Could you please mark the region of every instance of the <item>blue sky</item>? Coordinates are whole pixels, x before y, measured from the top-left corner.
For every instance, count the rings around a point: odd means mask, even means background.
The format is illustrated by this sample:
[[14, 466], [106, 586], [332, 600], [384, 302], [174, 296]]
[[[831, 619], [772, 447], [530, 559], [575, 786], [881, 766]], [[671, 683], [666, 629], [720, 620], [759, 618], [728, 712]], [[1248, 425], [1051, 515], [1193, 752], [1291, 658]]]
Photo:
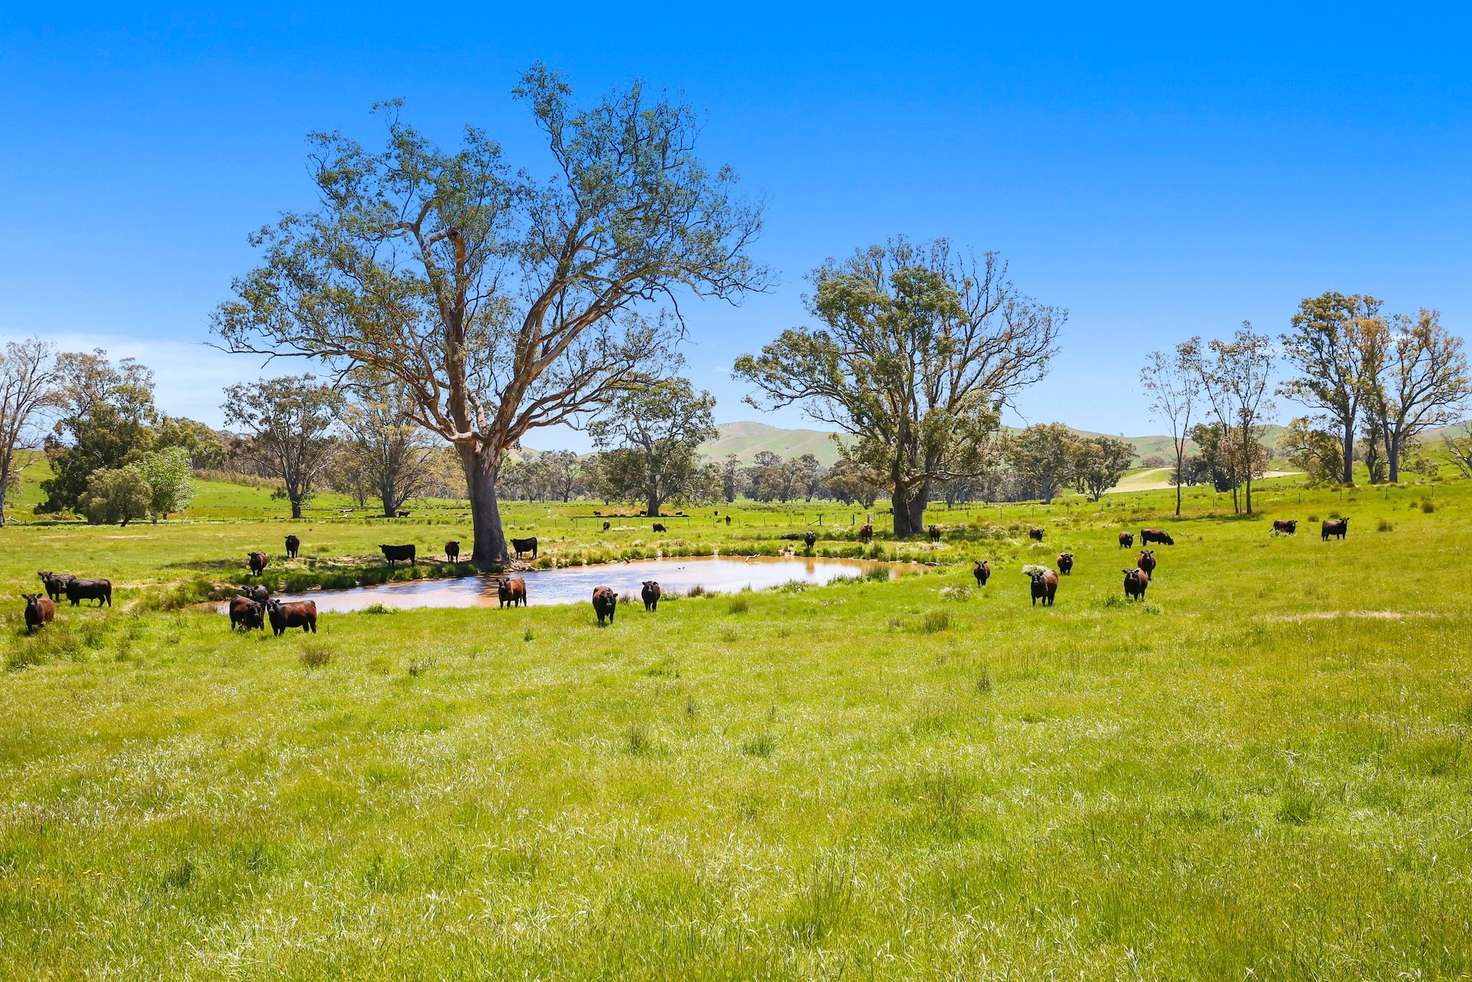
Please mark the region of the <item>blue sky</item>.
[[[1464, 46], [1472, 18], [1454, 8], [1223, 7], [1220, 12], [1027, 5], [899, 7], [516, 5], [448, 15], [442, 7], [317, 4], [309, 10], [255, 3], [235, 14], [138, 6], [0, 12], [0, 92], [7, 94], [0, 138], [0, 184], [10, 220], [0, 243], [0, 338], [33, 334], [138, 356], [156, 368], [162, 407], [217, 423], [220, 386], [260, 371], [257, 363], [204, 349], [209, 313], [254, 258], [244, 236], [282, 211], [311, 205], [303, 134], [331, 127], [373, 139], [372, 101], [404, 97], [408, 119], [446, 143], [471, 122], [500, 138], [513, 161], [540, 169], [547, 160], [524, 108], [507, 95], [522, 69], [538, 58], [560, 69], [587, 98], [635, 78], [682, 94], [703, 115], [703, 156], [733, 165], [767, 210], [758, 256], [780, 273], [777, 288], [736, 308], [691, 306], [690, 375], [719, 396], [718, 419], [758, 418], [729, 374], [733, 357], [806, 318], [801, 303], [805, 273], [824, 259], [899, 232], [1002, 252], [1024, 291], [1072, 311], [1053, 374], [1019, 400], [1020, 417], [1118, 433], [1158, 432], [1136, 383], [1144, 353], [1193, 334], [1227, 335], [1243, 320], [1280, 332], [1300, 297], [1328, 289], [1379, 294], [1396, 311], [1431, 305], [1464, 337], [1472, 320], [1472, 66]], [[797, 412], [760, 418], [801, 426]], [[535, 445], [580, 444], [550, 433]]]

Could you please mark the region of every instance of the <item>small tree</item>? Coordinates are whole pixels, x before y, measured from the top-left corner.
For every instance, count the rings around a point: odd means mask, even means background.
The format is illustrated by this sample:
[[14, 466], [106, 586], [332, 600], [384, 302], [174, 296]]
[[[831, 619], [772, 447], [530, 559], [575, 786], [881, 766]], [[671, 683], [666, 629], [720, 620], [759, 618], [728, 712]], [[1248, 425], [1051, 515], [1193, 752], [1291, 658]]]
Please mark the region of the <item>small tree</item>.
[[429, 464], [434, 448], [429, 435], [420, 427], [407, 420], [402, 409], [402, 400], [391, 396], [381, 398], [369, 395], [345, 405], [340, 416], [345, 432], [344, 450], [351, 461], [351, 471], [357, 478], [357, 483], [379, 499], [384, 517], [393, 517], [408, 499], [419, 493], [428, 476]]
[[[1201, 379], [1203, 390], [1222, 428], [1223, 440], [1236, 481], [1244, 488], [1246, 514], [1252, 514], [1252, 480], [1263, 472], [1257, 460], [1266, 455], [1261, 446], [1262, 418], [1273, 410], [1267, 394], [1273, 367], [1272, 343], [1270, 338], [1254, 333], [1251, 323], [1245, 322], [1230, 341], [1212, 340], [1203, 352], [1197, 338], [1188, 343], [1195, 353], [1193, 366]], [[1241, 511], [1236, 487], [1234, 483], [1234, 511]]]
[[59, 376], [53, 347], [48, 343], [35, 338], [17, 342], [10, 342], [0, 349], [0, 528], [6, 523], [6, 502], [19, 486], [22, 466], [16, 451], [37, 446], [39, 438], [37, 423], [42, 412], [60, 403]]
[[1097, 502], [1106, 492], [1115, 487], [1134, 462], [1135, 454], [1133, 446], [1124, 439], [1107, 436], [1096, 436], [1076, 439], [1073, 448], [1073, 478], [1077, 490]]
[[138, 464], [128, 464], [118, 468], [100, 468], [88, 474], [87, 487], [78, 506], [90, 524], [118, 524], [125, 527], [131, 520], [147, 515], [150, 505], [150, 489]]
[[1073, 432], [1061, 423], [1034, 424], [1011, 437], [1007, 443], [1007, 460], [1032, 494], [1049, 504], [1069, 481], [1073, 473], [1076, 438]]
[[1343, 474], [1342, 443], [1339, 436], [1313, 426], [1313, 421], [1304, 416], [1291, 421], [1285, 431], [1280, 444], [1281, 450], [1288, 459], [1306, 472], [1309, 486], [1340, 483]]
[[223, 409], [227, 423], [244, 427], [254, 437], [253, 450], [265, 471], [283, 482], [284, 494], [290, 504], [292, 518], [301, 518], [304, 503], [309, 500], [320, 478], [333, 459], [333, 444], [327, 439], [342, 405], [342, 395], [329, 386], [318, 384], [310, 374], [297, 377], [290, 376], [227, 387]]
[[193, 477], [190, 452], [182, 447], [169, 447], [143, 454], [136, 466], [145, 484], [148, 501], [147, 511], [153, 522], [186, 509], [194, 495]]
[[131, 358], [112, 363], [101, 349], [88, 353], [61, 353], [56, 360], [60, 414], [46, 443], [46, 452], [54, 474], [40, 485], [46, 497], [36, 510], [49, 513], [75, 510], [89, 490], [89, 477], [96, 470], [121, 468], [152, 447], [157, 415], [153, 399], [153, 373]]
[[736, 454], [728, 454], [722, 462], [720, 467], [722, 486], [722, 497], [727, 504], [733, 503], [740, 494], [742, 477], [739, 459]]
[[645, 503], [647, 516], [658, 517], [665, 500], [697, 500], [704, 497], [710, 478], [702, 469], [698, 453], [699, 444], [718, 435], [713, 421], [714, 397], [704, 390], [697, 395], [688, 381], [677, 377], [625, 392], [609, 415], [591, 424], [588, 430], [595, 445], [604, 451], [603, 483], [608, 498], [638, 498]]
[[1185, 460], [1192, 420], [1200, 392], [1201, 378], [1195, 368], [1198, 341], [1180, 343], [1170, 357], [1159, 351], [1151, 352], [1141, 374], [1142, 387], [1151, 397], [1150, 410], [1157, 418], [1167, 422], [1170, 428], [1174, 458], [1172, 481], [1176, 489], [1175, 515], [1179, 517], [1182, 510], [1182, 485], [1184, 481]]

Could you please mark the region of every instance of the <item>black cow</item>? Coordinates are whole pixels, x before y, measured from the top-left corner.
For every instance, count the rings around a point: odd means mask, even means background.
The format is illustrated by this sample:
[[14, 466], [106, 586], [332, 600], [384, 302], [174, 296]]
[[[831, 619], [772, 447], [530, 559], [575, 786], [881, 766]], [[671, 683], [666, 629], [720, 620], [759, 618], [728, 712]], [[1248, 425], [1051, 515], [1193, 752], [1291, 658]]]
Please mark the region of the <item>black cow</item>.
[[300, 541], [298, 536], [294, 534], [286, 535], [284, 542], [286, 554], [288, 559], [297, 559], [300, 547]]
[[1129, 548], [1133, 546], [1134, 542], [1134, 536], [1132, 532], [1123, 531], [1118, 534], [1118, 542], [1120, 548]]
[[266, 601], [270, 598], [270, 591], [265, 585], [256, 585], [254, 586], [246, 586], [237, 588], [238, 595], [264, 605]]
[[871, 542], [873, 537], [873, 525], [867, 523], [860, 528], [859, 535], [861, 541], [867, 544]]
[[65, 596], [67, 583], [76, 578], [70, 574], [60, 574], [48, 571], [41, 571], [37, 573], [41, 579], [48, 598], [55, 602]]
[[265, 617], [265, 604], [244, 596], [236, 596], [230, 601], [229, 610], [230, 627], [233, 632], [238, 628], [247, 631], [254, 629], [264, 629]]
[[509, 578], [498, 582], [498, 596], [500, 607], [511, 606], [527, 606], [527, 589], [524, 579], [518, 578]]
[[973, 570], [973, 574], [977, 582], [978, 587], [984, 587], [992, 573], [988, 562], [984, 560], [975, 562]]
[[667, 531], [666, 526], [661, 523], [653, 523], [651, 527], [653, 532], [658, 533], [663, 533]]
[[410, 561], [412, 565], [417, 565], [416, 552], [416, 546], [412, 544], [393, 545], [385, 544], [380, 544], [380, 549], [390, 567], [396, 562], [406, 560]]
[[1124, 576], [1123, 586], [1125, 595], [1132, 600], [1143, 600], [1151, 577], [1148, 572], [1141, 567], [1133, 570], [1127, 569], [1123, 570]]
[[266, 605], [267, 613], [275, 636], [280, 636], [289, 628], [300, 627], [304, 632], [317, 633], [317, 609], [314, 601], [301, 601], [285, 603], [277, 599], [272, 599]]
[[1337, 520], [1323, 520], [1321, 527], [1321, 541], [1327, 542], [1332, 537], [1336, 536], [1342, 540], [1346, 538], [1349, 517], [1345, 517]]
[[1060, 554], [1057, 558], [1059, 573], [1063, 575], [1071, 575], [1071, 571], [1073, 567], [1074, 558], [1072, 553], [1065, 552]]
[[932, 544], [941, 542], [941, 530], [939, 526], [935, 524], [931, 524], [928, 528], [929, 539]]
[[445, 543], [445, 553], [448, 562], [453, 563], [457, 562], [460, 550], [460, 544], [458, 540], [450, 540]]
[[269, 563], [269, 559], [265, 553], [258, 551], [253, 551], [248, 554], [248, 566], [251, 576], [259, 576]]
[[402, 518], [406, 518], [410, 516], [410, 510], [397, 510], [394, 517]]
[[656, 611], [658, 603], [662, 595], [660, 584], [656, 581], [642, 581], [641, 596], [647, 611], [652, 612]]
[[618, 594], [609, 587], [600, 585], [594, 589], [592, 596], [592, 604], [598, 619], [599, 626], [604, 626], [605, 620], [612, 625], [617, 606]]
[[55, 605], [52, 599], [41, 594], [21, 594], [26, 603], [24, 618], [28, 633], [32, 633], [37, 629], [52, 621], [55, 614]]
[[806, 548], [809, 552], [814, 548], [817, 538], [816, 534], [812, 531], [807, 531], [804, 536], [803, 540]]
[[523, 539], [512, 538], [510, 542], [517, 558], [520, 558], [524, 552], [530, 551], [534, 560], [538, 557], [538, 540], [535, 536]]
[[110, 581], [106, 579], [79, 579], [74, 577], [66, 584], [66, 595], [72, 606], [78, 606], [81, 600], [96, 600], [98, 608], [106, 604], [110, 608], [112, 587]]
[[1138, 567], [1148, 575], [1152, 576], [1157, 566], [1157, 561], [1154, 549], [1149, 550], [1142, 550], [1137, 563]]
[[1038, 542], [1042, 542], [1044, 537], [1044, 529], [1040, 528], [1030, 528], [1028, 532], [1029, 538]]
[[732, 522], [731, 516], [729, 514], [724, 517], [725, 525], [730, 526]]
[[1156, 528], [1141, 529], [1140, 536], [1140, 543], [1142, 546], [1151, 544], [1153, 542], [1168, 545], [1173, 545], [1173, 539], [1169, 533], [1165, 530]]
[[1048, 568], [1030, 572], [1032, 606], [1036, 606], [1039, 600], [1043, 600], [1044, 606], [1053, 606], [1059, 580], [1056, 573]]
[[611, 523], [605, 520], [602, 524], [602, 530], [607, 533], [611, 528]]
[[1274, 520], [1271, 534], [1276, 535], [1282, 534], [1291, 536], [1296, 534], [1297, 520]]

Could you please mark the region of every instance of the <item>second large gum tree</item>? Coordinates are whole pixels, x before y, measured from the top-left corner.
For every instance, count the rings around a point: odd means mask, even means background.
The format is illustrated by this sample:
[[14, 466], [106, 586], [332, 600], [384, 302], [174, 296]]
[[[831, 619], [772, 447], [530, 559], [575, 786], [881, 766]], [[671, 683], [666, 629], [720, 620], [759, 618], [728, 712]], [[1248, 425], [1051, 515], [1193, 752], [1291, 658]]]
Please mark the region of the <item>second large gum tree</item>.
[[662, 375], [681, 332], [680, 295], [731, 300], [764, 284], [765, 274], [747, 251], [759, 228], [759, 210], [736, 199], [731, 170], [706, 168], [695, 154], [696, 121], [688, 108], [662, 98], [650, 100], [638, 83], [581, 111], [571, 105], [569, 88], [557, 75], [538, 65], [525, 75], [514, 93], [529, 105], [551, 153], [550, 176], [541, 180], [507, 164], [499, 145], [479, 129], [468, 128], [458, 148], [444, 150], [399, 119], [397, 105], [381, 107], [388, 121], [386, 146], [374, 152], [338, 132], [313, 135], [310, 171], [320, 204], [315, 211], [288, 215], [251, 237], [265, 260], [233, 285], [235, 297], [217, 310], [214, 328], [231, 351], [318, 358], [351, 379], [360, 373], [387, 380], [407, 393], [407, 419], [452, 443], [465, 470], [474, 532], [473, 562], [485, 569], [505, 563], [508, 552], [495, 488], [506, 453], [534, 428], [585, 423], [620, 395]]
[[859, 251], [843, 262], [829, 261], [813, 273], [809, 310], [821, 326], [789, 329], [755, 355], [744, 355], [735, 362], [736, 374], [756, 385], [768, 405], [802, 404], [810, 416], [839, 428], [844, 455], [891, 489], [894, 535], [903, 537], [921, 533], [932, 484], [980, 474], [987, 466], [1003, 405], [1023, 387], [1043, 377], [1067, 311], [1037, 303], [1016, 290], [1000, 257], [990, 252], [978, 259], [956, 253], [944, 239], [920, 246], [901, 238]]

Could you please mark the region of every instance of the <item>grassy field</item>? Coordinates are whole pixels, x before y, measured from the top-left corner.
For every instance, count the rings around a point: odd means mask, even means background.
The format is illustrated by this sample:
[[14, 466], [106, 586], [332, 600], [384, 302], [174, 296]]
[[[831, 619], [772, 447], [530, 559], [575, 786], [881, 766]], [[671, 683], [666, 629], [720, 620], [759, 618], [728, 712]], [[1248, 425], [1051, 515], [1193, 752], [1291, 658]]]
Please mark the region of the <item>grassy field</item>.
[[[598, 629], [589, 606], [324, 615], [318, 636], [231, 635], [219, 614], [173, 604], [182, 585], [236, 578], [250, 547], [277, 553], [285, 531], [303, 535], [302, 572], [410, 540], [438, 555], [445, 538], [470, 539], [459, 502], [415, 503], [408, 521], [339, 516], [330, 498], [296, 524], [262, 490], [205, 486], [191, 521], [113, 528], [34, 524], [0, 529], [0, 579], [10, 596], [39, 589], [37, 568], [112, 576], [120, 585], [113, 610], [61, 609], [57, 624], [26, 638], [14, 598], [0, 622], [0, 977], [838, 977], [1452, 978], [1472, 975], [1472, 623], [1464, 574], [1472, 545], [1472, 481], [1322, 493], [1266, 481], [1253, 519], [1231, 518], [1229, 500], [1192, 488], [1184, 520], [1170, 519], [1171, 491], [1148, 491], [1054, 504], [931, 510], [944, 543], [875, 543], [878, 554], [938, 562], [927, 576], [667, 601], [654, 616], [626, 606], [612, 628]], [[618, 520], [607, 535], [587, 503], [510, 505], [515, 534], [537, 534], [551, 563], [680, 547], [757, 554], [790, 545], [781, 535], [818, 527], [820, 553], [855, 550], [850, 510], [740, 507], [729, 529], [707, 511], [657, 538], [642, 520]], [[1123, 601], [1117, 531], [1161, 524], [1175, 533], [1144, 604]], [[1077, 554], [1053, 609], [1031, 608], [1021, 565]], [[1352, 516], [1346, 542], [1269, 536], [1270, 518]], [[973, 557], [993, 560], [993, 581], [977, 591], [968, 569]]]

